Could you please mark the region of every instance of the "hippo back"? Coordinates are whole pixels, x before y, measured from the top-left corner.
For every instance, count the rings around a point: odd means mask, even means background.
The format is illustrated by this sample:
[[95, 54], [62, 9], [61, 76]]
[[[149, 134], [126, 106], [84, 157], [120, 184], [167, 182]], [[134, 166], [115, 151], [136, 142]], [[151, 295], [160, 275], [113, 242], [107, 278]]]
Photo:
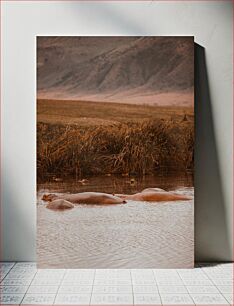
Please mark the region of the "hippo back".
[[143, 190], [142, 189], [142, 193], [147, 192], [166, 192], [166, 191], [160, 188], [147, 188]]

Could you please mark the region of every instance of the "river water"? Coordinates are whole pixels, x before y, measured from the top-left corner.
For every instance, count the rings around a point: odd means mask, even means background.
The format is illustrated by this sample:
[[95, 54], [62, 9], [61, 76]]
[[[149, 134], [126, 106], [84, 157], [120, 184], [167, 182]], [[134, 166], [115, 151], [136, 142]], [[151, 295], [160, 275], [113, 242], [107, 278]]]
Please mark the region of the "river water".
[[63, 192], [72, 192], [92, 191], [112, 193], [131, 193], [138, 192], [147, 187], [156, 187], [175, 192], [194, 196], [193, 180], [190, 175], [166, 174], [159, 176], [147, 176], [143, 179], [113, 176], [92, 177], [82, 182], [66, 180], [65, 182], [49, 182], [38, 185], [37, 218], [37, 260], [39, 268], [145, 268], [188, 268], [193, 266], [194, 260], [194, 205], [193, 200], [189, 201], [166, 202], [156, 203], [130, 201], [126, 204], [102, 206], [98, 205], [76, 205], [74, 209], [63, 211], [52, 211], [46, 208], [44, 203], [41, 199], [42, 194], [48, 192], [58, 193]]

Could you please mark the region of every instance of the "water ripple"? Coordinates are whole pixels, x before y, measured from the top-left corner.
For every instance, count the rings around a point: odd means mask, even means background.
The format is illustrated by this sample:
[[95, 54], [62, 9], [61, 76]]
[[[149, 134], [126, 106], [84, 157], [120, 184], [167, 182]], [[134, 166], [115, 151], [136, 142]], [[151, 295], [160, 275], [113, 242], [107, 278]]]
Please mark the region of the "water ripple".
[[[38, 246], [37, 251], [39, 267], [88, 268], [165, 268], [190, 267], [193, 265], [194, 239], [193, 201], [186, 201], [155, 203], [129, 201], [127, 205], [104, 206], [77, 205], [74, 209], [62, 212], [51, 211], [45, 208], [45, 205], [38, 205]], [[193, 187], [178, 188], [174, 191], [193, 196]], [[38, 193], [40, 199], [42, 193], [46, 190], [40, 190]], [[44, 204], [39, 199], [38, 204]]]

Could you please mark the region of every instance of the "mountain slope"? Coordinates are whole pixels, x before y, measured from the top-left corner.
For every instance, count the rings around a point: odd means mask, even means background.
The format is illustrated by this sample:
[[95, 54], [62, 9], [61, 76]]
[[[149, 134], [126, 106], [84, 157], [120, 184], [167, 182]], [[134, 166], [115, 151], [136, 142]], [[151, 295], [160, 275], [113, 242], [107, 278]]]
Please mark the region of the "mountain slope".
[[[173, 100], [173, 96], [183, 96], [182, 104], [192, 104], [193, 80], [194, 75], [193, 48], [193, 37], [38, 37], [37, 62], [37, 81], [38, 97], [43, 98], [77, 99], [88, 100], [143, 103], [151, 103], [168, 104], [179, 103], [178, 99]], [[170, 99], [159, 99], [159, 97], [165, 97], [165, 93]]]

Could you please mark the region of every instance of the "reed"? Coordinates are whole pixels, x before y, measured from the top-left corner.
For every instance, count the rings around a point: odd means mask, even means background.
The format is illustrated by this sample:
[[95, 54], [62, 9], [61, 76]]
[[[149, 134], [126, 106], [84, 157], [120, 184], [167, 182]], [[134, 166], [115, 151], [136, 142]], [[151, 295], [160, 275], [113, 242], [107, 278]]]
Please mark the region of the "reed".
[[117, 125], [89, 127], [83, 128], [76, 125], [63, 125], [42, 123], [38, 123], [37, 128], [37, 176], [39, 180], [47, 180], [50, 176], [63, 177], [74, 177], [78, 178], [87, 175], [114, 174], [135, 175], [142, 176], [148, 174], [156, 173], [162, 169], [173, 169], [186, 171], [189, 170], [193, 171], [193, 149], [194, 145], [193, 124], [185, 121], [175, 122], [172, 120], [147, 120], [140, 123], [117, 124]]

